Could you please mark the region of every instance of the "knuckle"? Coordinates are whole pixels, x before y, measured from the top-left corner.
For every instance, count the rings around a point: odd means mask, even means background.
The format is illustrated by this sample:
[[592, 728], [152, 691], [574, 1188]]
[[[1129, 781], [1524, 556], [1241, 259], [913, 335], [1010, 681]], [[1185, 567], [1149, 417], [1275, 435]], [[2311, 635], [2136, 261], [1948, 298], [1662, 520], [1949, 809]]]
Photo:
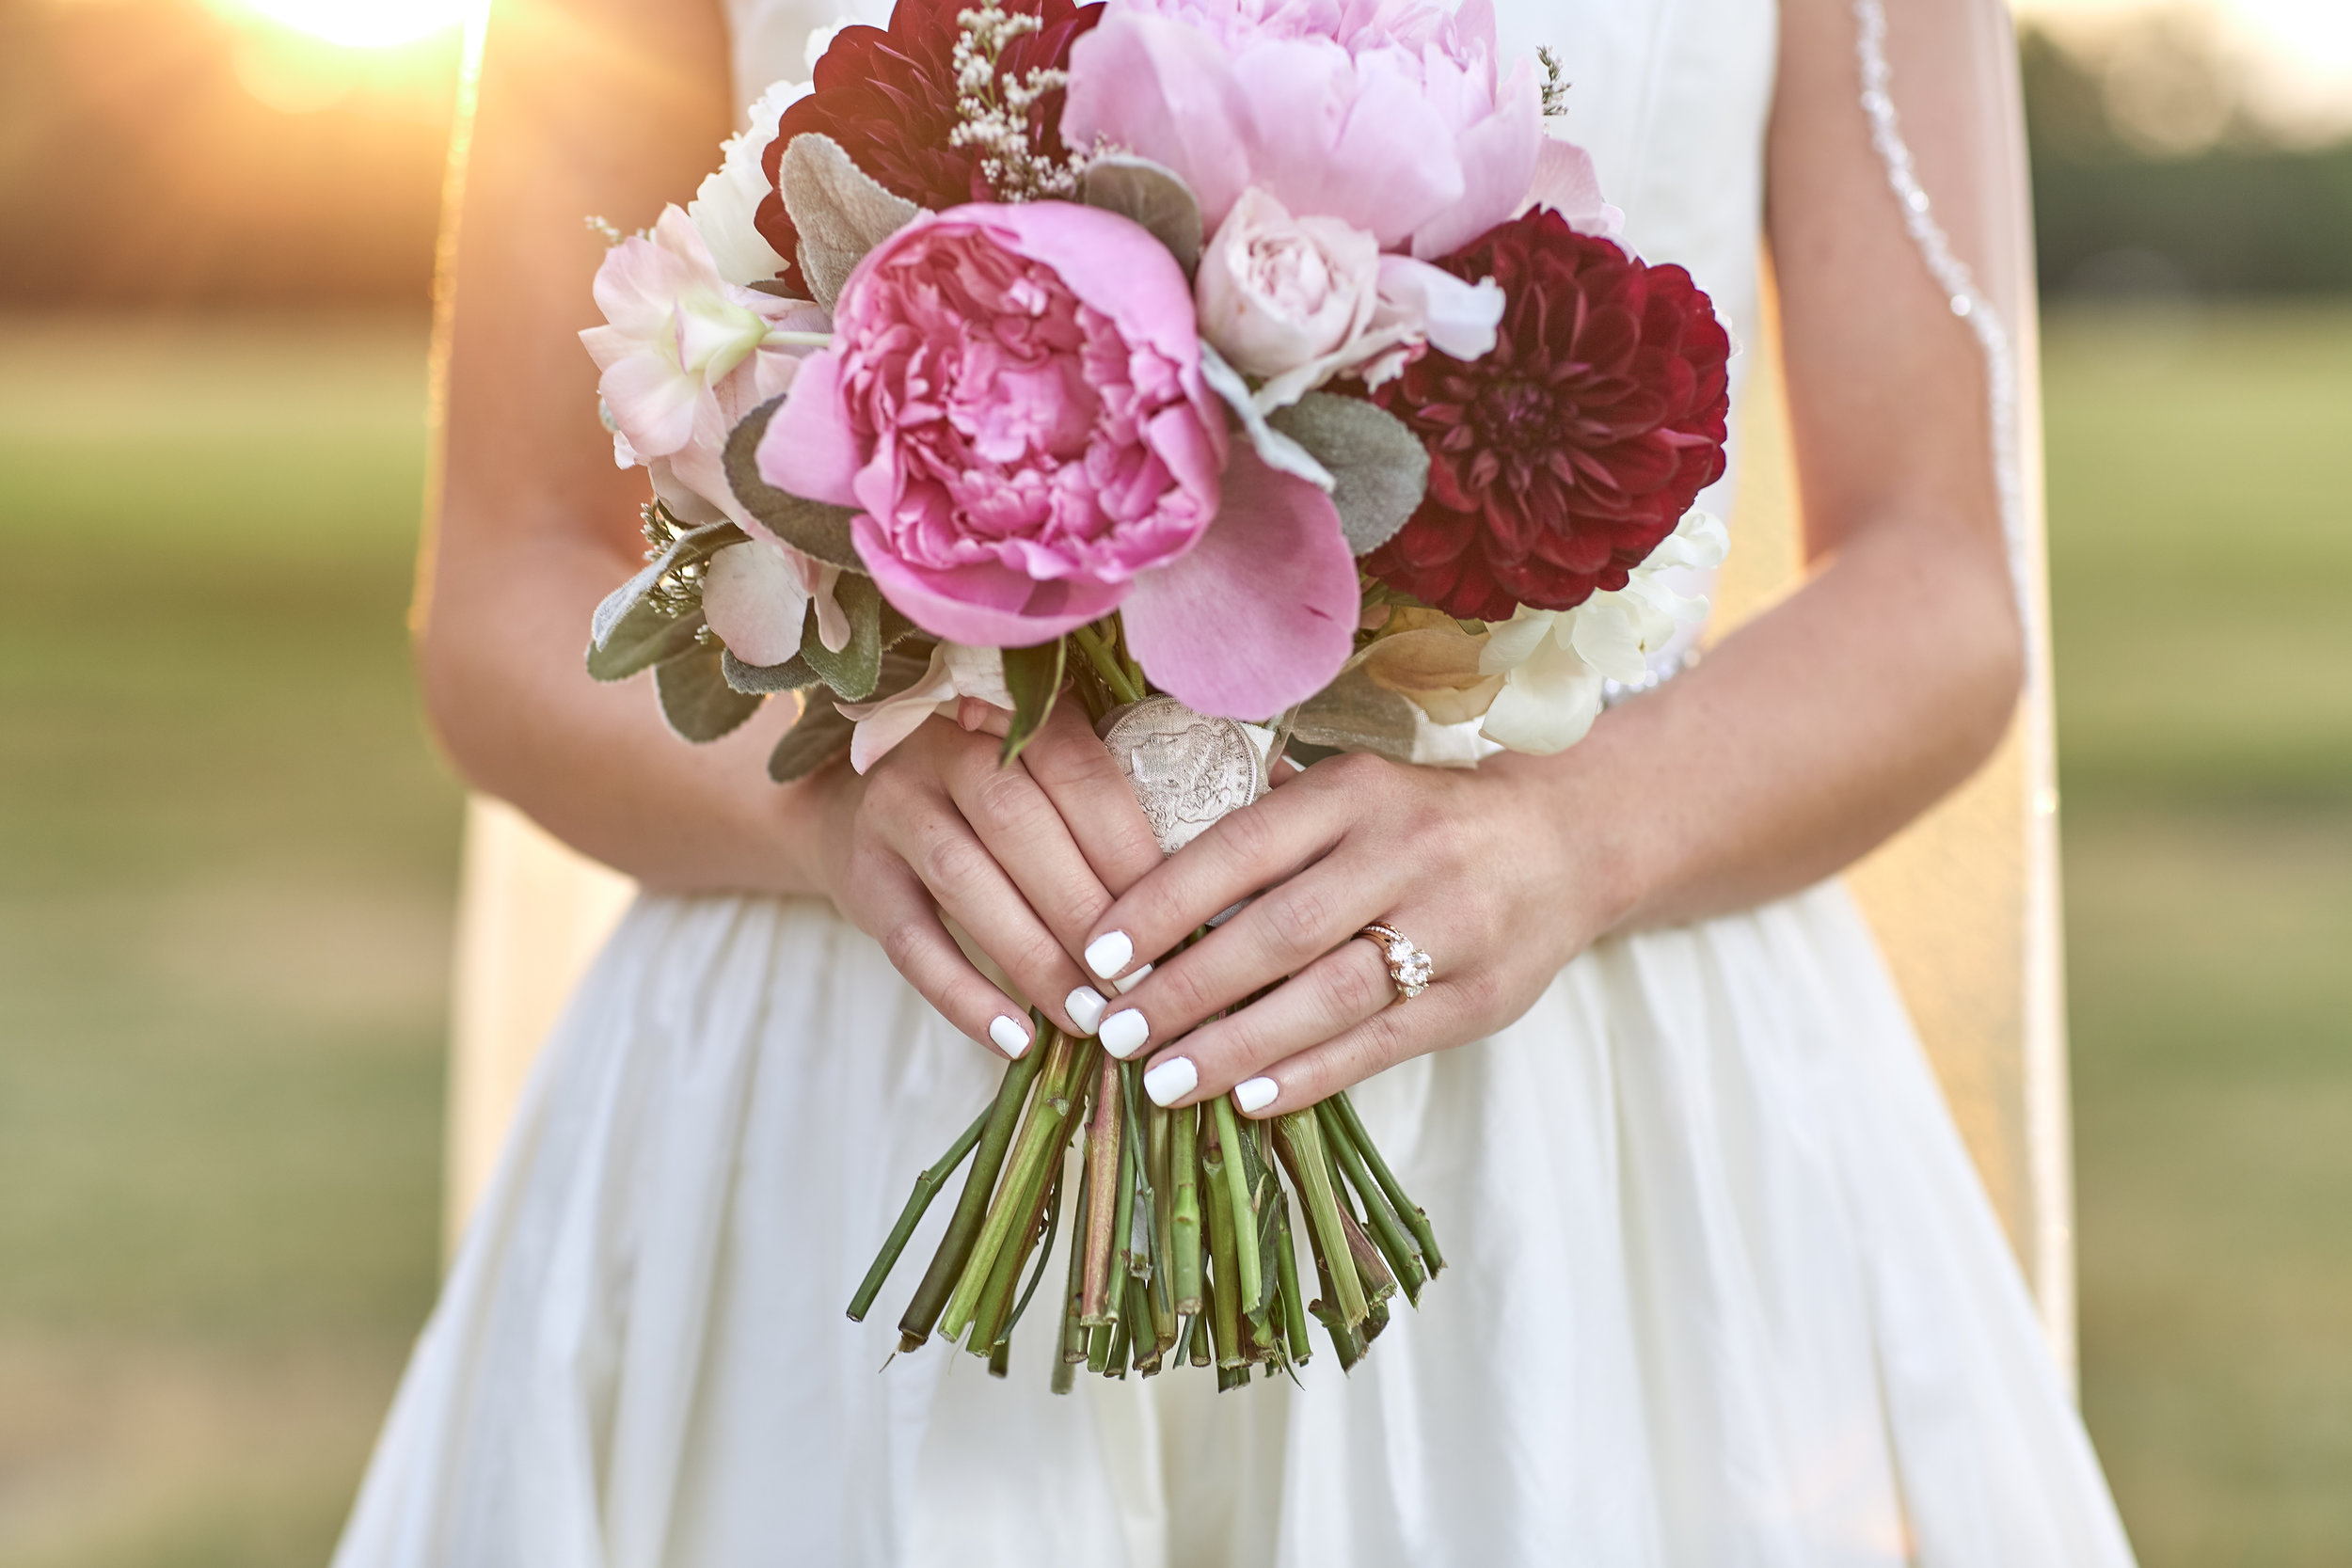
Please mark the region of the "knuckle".
[[1033, 781], [1017, 770], [991, 767], [982, 771], [973, 782], [970, 793], [975, 812], [993, 824], [1009, 829], [1022, 827], [1035, 819], [1037, 800]]
[[918, 863], [928, 885], [941, 889], [967, 887], [979, 879], [990, 858], [976, 841], [959, 832], [938, 832], [929, 836], [920, 848]]
[[1383, 965], [1348, 961], [1329, 965], [1324, 974], [1325, 1000], [1330, 1016], [1341, 1020], [1361, 1019], [1380, 1010], [1393, 986]]
[[1245, 868], [1259, 865], [1271, 859], [1278, 847], [1279, 829], [1272, 814], [1252, 804], [1232, 813], [1218, 822], [1214, 831], [1219, 850], [1230, 863]]
[[909, 915], [890, 923], [880, 934], [879, 942], [886, 959], [903, 974], [910, 974], [927, 948], [930, 932], [928, 922], [916, 916]]
[[1327, 948], [1335, 911], [1328, 896], [1317, 888], [1291, 885], [1263, 899], [1264, 922], [1281, 954], [1294, 960]]

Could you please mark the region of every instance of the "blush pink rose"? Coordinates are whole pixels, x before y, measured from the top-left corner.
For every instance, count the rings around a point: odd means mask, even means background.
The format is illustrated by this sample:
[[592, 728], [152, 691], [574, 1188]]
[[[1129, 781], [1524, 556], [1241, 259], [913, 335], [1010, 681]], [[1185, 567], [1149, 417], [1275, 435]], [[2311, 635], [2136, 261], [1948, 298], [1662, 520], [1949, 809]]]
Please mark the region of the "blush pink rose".
[[975, 647], [1033, 646], [1120, 609], [1132, 652], [1159, 687], [1204, 712], [1263, 718], [1322, 689], [1348, 657], [1359, 599], [1357, 570], [1327, 495], [1229, 447], [1224, 409], [1202, 382], [1191, 288], [1166, 247], [1134, 222], [1095, 209], [1044, 200], [1022, 205], [974, 204], [919, 217], [868, 253], [843, 286], [833, 345], [804, 360], [756, 452], [763, 478], [799, 496], [857, 508], [852, 543], [884, 597], [932, 636]]
[[1074, 44], [1061, 135], [1073, 148], [1103, 141], [1168, 165], [1192, 186], [1213, 232], [1247, 187], [1260, 186], [1294, 214], [1335, 217], [1375, 235], [1381, 247], [1429, 260], [1454, 251], [1517, 212], [1528, 194], [1544, 137], [1540, 92], [1527, 61], [1501, 74], [1492, 0], [1466, 0], [1457, 12], [1420, 0], [1110, 0], [1101, 23]]

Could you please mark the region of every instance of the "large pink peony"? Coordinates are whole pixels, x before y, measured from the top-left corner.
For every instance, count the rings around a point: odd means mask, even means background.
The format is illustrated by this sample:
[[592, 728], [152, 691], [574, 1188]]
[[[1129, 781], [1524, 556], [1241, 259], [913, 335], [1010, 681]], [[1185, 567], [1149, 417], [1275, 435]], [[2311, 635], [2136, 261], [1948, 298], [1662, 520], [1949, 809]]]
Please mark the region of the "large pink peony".
[[1375, 235], [1382, 246], [1430, 259], [1454, 251], [1518, 210], [1531, 186], [1543, 136], [1540, 92], [1527, 62], [1500, 77], [1492, 0], [1469, 0], [1454, 13], [1422, 0], [1111, 0], [1099, 25], [1073, 45], [1062, 135], [1071, 147], [1104, 141], [1170, 166], [1193, 186], [1212, 232], [1248, 186], [1261, 186], [1295, 214], [1334, 216]]
[[1190, 287], [1168, 250], [1129, 219], [1071, 203], [975, 204], [919, 217], [867, 254], [840, 294], [833, 345], [804, 361], [756, 453], [763, 477], [793, 494], [857, 508], [852, 542], [884, 596], [930, 634], [971, 646], [1032, 646], [1122, 608], [1130, 648], [1158, 685], [1202, 710], [1263, 717], [1321, 688], [1346, 658], [1359, 597], [1355, 568], [1327, 496], [1236, 452], [1229, 475], [1225, 413], [1202, 382]]

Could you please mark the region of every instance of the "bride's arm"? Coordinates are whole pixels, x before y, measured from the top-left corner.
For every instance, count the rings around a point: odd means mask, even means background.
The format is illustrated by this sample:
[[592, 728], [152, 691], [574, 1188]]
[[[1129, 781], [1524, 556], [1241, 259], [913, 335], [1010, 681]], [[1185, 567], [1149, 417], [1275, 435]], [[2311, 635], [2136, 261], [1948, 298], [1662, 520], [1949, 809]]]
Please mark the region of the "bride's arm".
[[439, 524], [425, 564], [418, 648], [427, 707], [449, 755], [472, 784], [516, 803], [567, 842], [658, 888], [827, 894], [883, 944], [917, 989], [976, 1038], [1016, 1007], [961, 958], [938, 919], [944, 906], [1058, 1022], [1072, 1022], [1062, 1000], [1083, 978], [1068, 953], [1117, 889], [1159, 859], [1139, 812], [1084, 726], [1060, 726], [1000, 776], [993, 739], [933, 722], [863, 780], [837, 767], [787, 789], [768, 781], [763, 758], [791, 709], [773, 702], [742, 732], [709, 747], [689, 747], [666, 733], [645, 682], [599, 687], [580, 668], [591, 610], [642, 562], [636, 522], [646, 476], [618, 469], [596, 417], [596, 373], [576, 333], [594, 312], [589, 287], [605, 247], [585, 223], [592, 214], [633, 230], [692, 194], [731, 128], [725, 36], [715, 0], [504, 0], [492, 9], [457, 252]]
[[[1602, 717], [1584, 742], [1557, 757], [1499, 756], [1469, 775], [1400, 768], [1365, 756], [1335, 758], [1221, 824], [1120, 899], [1095, 929], [1128, 931], [1138, 956], [1159, 953], [1248, 891], [1269, 891], [1204, 942], [1163, 965], [1127, 999], [1142, 1021], [1105, 1026], [1105, 1040], [1148, 1032], [1163, 1089], [1197, 1081], [1170, 1101], [1197, 1101], [1262, 1074], [1248, 1100], [1263, 1115], [1308, 1102], [1405, 1056], [1481, 1037], [1524, 1012], [1565, 961], [1605, 931], [1731, 911], [1811, 884], [1887, 837], [1971, 772], [1999, 741], [2022, 683], [2022, 640], [2002, 543], [1982, 356], [1923, 267], [1867, 135], [1848, 0], [1783, 0], [1780, 75], [1769, 149], [1769, 228], [1781, 293], [1788, 380], [1814, 576], [1801, 591], [1731, 637], [1693, 672]], [[1375, 919], [1390, 922], [1432, 951], [1440, 981], [1423, 997], [1395, 1008], [1382, 958], [1350, 933]], [[1200, 1022], [1287, 973], [1297, 976], [1263, 1000], [1213, 1023]]]

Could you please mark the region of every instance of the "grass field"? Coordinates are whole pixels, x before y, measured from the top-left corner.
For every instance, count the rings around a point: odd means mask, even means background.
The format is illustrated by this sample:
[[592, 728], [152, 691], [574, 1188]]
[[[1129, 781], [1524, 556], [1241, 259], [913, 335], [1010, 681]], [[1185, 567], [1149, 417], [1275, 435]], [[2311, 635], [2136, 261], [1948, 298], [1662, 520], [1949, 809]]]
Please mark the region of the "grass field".
[[[436, 1275], [442, 1001], [459, 799], [418, 724], [400, 628], [421, 471], [421, 334], [412, 324], [350, 321], [120, 327], [0, 323], [0, 1560], [16, 1568], [294, 1568], [322, 1561]], [[2352, 1548], [2352, 519], [2330, 461], [2352, 436], [2352, 307], [2058, 320], [2047, 364], [2067, 821], [2088, 1412], [2148, 1567], [2341, 1564]]]

